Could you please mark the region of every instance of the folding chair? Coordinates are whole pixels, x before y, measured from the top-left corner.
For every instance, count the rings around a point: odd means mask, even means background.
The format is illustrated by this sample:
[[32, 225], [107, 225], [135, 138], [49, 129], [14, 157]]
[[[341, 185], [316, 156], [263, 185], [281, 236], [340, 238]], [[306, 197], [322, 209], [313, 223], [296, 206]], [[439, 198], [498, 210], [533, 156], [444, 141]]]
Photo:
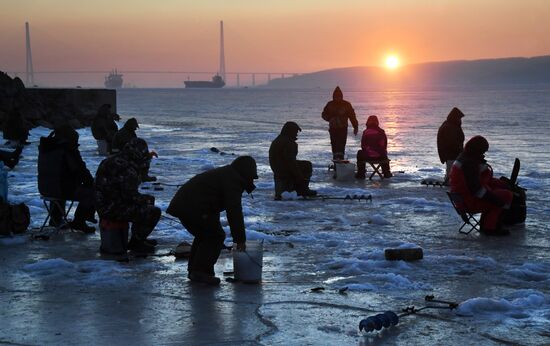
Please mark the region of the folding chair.
[[380, 178], [380, 179], [384, 179], [384, 177], [382, 173], [382, 167], [381, 169], [382, 164], [385, 164], [390, 162], [390, 160], [388, 159], [382, 159], [380, 160], [366, 160], [367, 163], [369, 163], [373, 170], [372, 174], [369, 176], [369, 180], [372, 180], [373, 176], [377, 173]]
[[65, 205], [62, 199], [44, 196], [40, 196], [48, 213], [39, 231], [41, 233], [50, 219], [54, 209], [58, 210], [62, 216], [62, 223], [58, 226], [56, 226], [56, 229], [59, 229], [70, 222], [66, 219], [75, 202], [71, 200], [69, 206], [66, 211], [64, 209]]
[[[467, 212], [464, 208], [464, 201], [462, 197], [459, 193], [455, 192], [446, 192], [455, 210], [460, 216], [463, 221], [462, 225], [459, 229], [459, 233], [466, 234], [470, 234], [474, 230], [478, 232], [480, 231], [480, 225], [478, 221], [474, 215], [478, 213]], [[462, 229], [468, 225], [471, 228], [467, 231]]]

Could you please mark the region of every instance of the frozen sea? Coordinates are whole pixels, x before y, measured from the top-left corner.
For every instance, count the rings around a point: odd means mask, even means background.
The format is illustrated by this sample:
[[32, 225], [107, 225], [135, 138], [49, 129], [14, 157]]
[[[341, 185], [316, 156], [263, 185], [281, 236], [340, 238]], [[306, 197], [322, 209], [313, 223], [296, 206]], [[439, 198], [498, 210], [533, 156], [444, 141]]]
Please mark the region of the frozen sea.
[[[258, 344], [270, 345], [465, 344], [550, 344], [550, 87], [401, 92], [344, 91], [344, 97], [354, 105], [362, 131], [368, 115], [377, 114], [388, 136], [390, 159], [395, 176], [388, 180], [336, 182], [327, 170], [331, 155], [326, 122], [319, 116], [332, 90], [281, 90], [253, 89], [191, 90], [180, 89], [152, 90], [131, 89], [118, 91], [118, 112], [124, 120], [135, 116], [140, 123], [139, 135], [160, 155], [153, 162], [151, 171], [163, 184], [164, 190], [146, 189], [142, 192], [154, 194], [158, 205], [165, 210], [178, 185], [202, 171], [229, 163], [238, 155], [252, 155], [258, 162], [259, 178], [252, 196], [242, 196], [248, 239], [264, 239], [263, 284], [248, 285], [223, 282], [220, 288], [191, 285], [186, 278], [186, 263], [167, 257], [136, 259], [127, 264], [102, 260], [98, 254], [99, 234], [88, 236], [76, 233], [57, 234], [49, 241], [32, 241], [27, 235], [0, 239], [0, 343], [33, 345], [44, 344]], [[454, 105], [464, 111], [463, 126], [466, 138], [481, 134], [491, 143], [487, 157], [497, 175], [510, 176], [514, 158], [521, 158], [520, 185], [527, 189], [529, 215], [525, 224], [513, 227], [511, 236], [500, 238], [459, 235], [460, 221], [442, 188], [419, 185], [423, 177], [443, 177], [444, 167], [437, 158], [436, 131]], [[372, 201], [298, 200], [273, 201], [273, 179], [268, 163], [268, 147], [286, 121], [293, 120], [304, 130], [298, 136], [299, 158], [313, 161], [314, 171], [311, 187], [330, 196], [372, 195]], [[45, 215], [36, 184], [37, 142], [49, 130], [35, 128], [21, 163], [9, 174], [10, 202], [25, 202], [31, 207], [32, 226], [39, 227]], [[421, 307], [426, 294], [461, 303], [457, 311], [437, 310], [403, 318], [398, 326], [367, 335], [358, 331], [358, 322], [367, 316], [412, 305]], [[153, 235], [160, 243], [158, 253], [165, 253], [191, 236], [180, 226], [163, 217]], [[416, 262], [384, 261], [384, 248], [422, 246], [425, 259]], [[101, 161], [89, 129], [79, 130], [82, 154], [93, 174]], [[232, 270], [231, 254], [224, 252], [216, 268], [219, 275]], [[349, 131], [347, 156], [354, 160], [361, 141]], [[228, 155], [211, 152], [214, 146]]]

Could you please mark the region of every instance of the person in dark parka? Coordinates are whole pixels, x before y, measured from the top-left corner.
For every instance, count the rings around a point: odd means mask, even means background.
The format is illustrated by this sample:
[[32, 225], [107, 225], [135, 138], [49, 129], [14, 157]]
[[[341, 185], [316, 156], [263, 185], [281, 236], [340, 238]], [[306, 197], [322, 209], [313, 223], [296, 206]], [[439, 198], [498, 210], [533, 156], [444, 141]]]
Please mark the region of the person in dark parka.
[[445, 120], [439, 128], [437, 136], [437, 144], [438, 152], [441, 163], [446, 164], [445, 183], [449, 182], [449, 176], [453, 163], [461, 152], [463, 151], [464, 135], [461, 125], [461, 119], [464, 115], [463, 112], [456, 107], [454, 107], [450, 112]]
[[285, 122], [279, 135], [271, 144], [269, 151], [269, 160], [270, 166], [274, 174], [275, 190], [275, 200], [280, 200], [282, 191], [296, 191], [299, 196], [309, 197], [317, 195], [317, 192], [309, 189], [309, 183], [312, 173], [312, 165], [310, 161], [297, 160], [298, 148], [298, 144], [296, 143], [298, 132], [301, 132], [301, 128], [294, 122]]
[[48, 137], [42, 137], [40, 141], [38, 159], [38, 187], [41, 195], [63, 200], [59, 206], [52, 208], [50, 226], [61, 226], [62, 220], [62, 213], [64, 213], [65, 200], [77, 201], [79, 202], [74, 214], [74, 218], [70, 225], [71, 229], [80, 230], [86, 233], [95, 233], [95, 228], [87, 225], [86, 221], [96, 222], [94, 218], [95, 213], [93, 187], [93, 178], [81, 156], [78, 147], [79, 134], [69, 125], [61, 125], [53, 130]]
[[345, 157], [345, 149], [347, 138], [348, 120], [350, 121], [353, 127], [354, 136], [358, 134], [358, 123], [355, 112], [350, 102], [343, 99], [343, 94], [340, 88], [337, 86], [333, 93], [333, 100], [327, 103], [322, 113], [322, 118], [329, 123], [329, 131], [333, 156], [333, 160], [343, 160]]
[[29, 134], [29, 129], [25, 125], [21, 113], [15, 109], [9, 114], [7, 119], [3, 125], [3, 138], [17, 145], [24, 145], [31, 144], [27, 141]]
[[119, 116], [111, 111], [111, 105], [107, 104], [103, 104], [98, 110], [96, 117], [93, 119], [91, 129], [93, 137], [97, 140], [105, 140], [108, 146], [107, 151], [111, 152], [113, 138], [118, 129], [116, 122], [117, 120], [121, 120]]
[[188, 278], [193, 281], [202, 282], [214, 285], [220, 284], [219, 278], [215, 277], [214, 266], [224, 245], [225, 233], [220, 222], [220, 213], [225, 210], [233, 241], [237, 246], [237, 250], [244, 251], [246, 247], [246, 238], [244, 220], [241, 202], [242, 194], [245, 190], [249, 195], [255, 188], [253, 181], [258, 178], [255, 160], [249, 156], [242, 156], [235, 159], [231, 164], [203, 172], [195, 176], [181, 186], [171, 201], [166, 213], [178, 218], [182, 224], [194, 237], [188, 264]]
[[97, 170], [95, 181], [95, 193], [97, 210], [100, 217], [105, 220], [116, 222], [132, 222], [132, 235], [128, 245], [128, 249], [142, 253], [153, 252], [157, 242], [153, 239], [147, 239], [154, 229], [160, 218], [161, 214], [160, 208], [154, 206], [155, 199], [152, 195], [140, 194], [139, 189], [143, 170], [148, 164], [150, 157], [147, 144], [142, 138], [134, 138], [124, 146], [122, 151], [103, 160]]
[[137, 120], [134, 118], [129, 118], [125, 123], [122, 128], [117, 131], [113, 137], [112, 144], [112, 150], [117, 152], [121, 150], [132, 138], [137, 138], [136, 131], [139, 127]]

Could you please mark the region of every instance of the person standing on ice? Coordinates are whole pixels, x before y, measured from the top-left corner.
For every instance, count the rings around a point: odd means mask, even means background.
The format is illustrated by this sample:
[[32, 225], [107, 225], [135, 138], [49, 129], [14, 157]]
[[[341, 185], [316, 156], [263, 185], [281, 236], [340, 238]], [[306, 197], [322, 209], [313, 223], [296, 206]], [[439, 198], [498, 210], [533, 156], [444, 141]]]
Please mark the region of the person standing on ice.
[[461, 120], [464, 116], [463, 112], [456, 107], [454, 107], [447, 116], [447, 118], [438, 129], [437, 138], [438, 155], [442, 164], [446, 164], [446, 170], [444, 182], [448, 184], [451, 168], [458, 155], [463, 151], [464, 135], [461, 125]]
[[155, 200], [153, 196], [139, 193], [139, 186], [141, 182], [141, 172], [149, 164], [150, 156], [147, 144], [142, 138], [135, 138], [125, 145], [121, 152], [113, 155], [103, 160], [98, 167], [95, 180], [95, 193], [97, 210], [100, 217], [105, 221], [120, 222], [132, 222], [132, 234], [127, 249], [142, 253], [154, 252], [157, 242], [153, 239], [147, 239], [160, 219], [161, 212], [160, 208], [154, 206]]
[[297, 160], [298, 148], [298, 144], [296, 143], [298, 132], [302, 131], [296, 122], [285, 122], [279, 135], [271, 144], [269, 151], [269, 163], [274, 175], [275, 193], [275, 200], [281, 200], [281, 193], [285, 191], [296, 191], [299, 196], [309, 197], [316, 196], [317, 192], [309, 189], [309, 183], [312, 173], [312, 165], [310, 161]]
[[120, 120], [120, 116], [118, 114], [111, 112], [111, 104], [103, 104], [98, 110], [97, 115], [93, 118], [91, 129], [93, 137], [98, 141], [103, 140], [107, 142], [107, 152], [111, 153], [112, 145], [112, 141], [115, 134], [118, 130], [118, 125], [117, 127], [116, 121]]
[[366, 128], [363, 132], [361, 142], [361, 148], [357, 153], [357, 171], [356, 178], [361, 179], [365, 179], [366, 167], [366, 161], [374, 160], [378, 160], [380, 161], [385, 160], [385, 162], [381, 164], [382, 171], [385, 178], [389, 178], [393, 176], [390, 170], [390, 166], [387, 153], [387, 137], [384, 130], [379, 127], [379, 122], [377, 116], [371, 114], [366, 123]]
[[505, 235], [510, 234], [508, 230], [502, 228], [499, 220], [501, 213], [504, 209], [509, 209], [513, 198], [513, 194], [508, 188], [507, 183], [493, 177], [493, 172], [491, 166], [486, 162], [484, 154], [489, 150], [489, 143], [483, 136], [475, 136], [466, 143], [463, 151], [454, 162], [450, 174], [450, 186], [451, 192], [459, 193], [465, 204], [457, 207], [462, 208], [469, 212], [481, 212], [481, 228], [480, 232], [487, 235]]
[[347, 140], [348, 124], [348, 120], [350, 121], [353, 127], [353, 132], [356, 136], [358, 132], [358, 123], [355, 112], [350, 102], [343, 99], [343, 94], [340, 88], [337, 86], [333, 93], [333, 100], [327, 103], [322, 113], [322, 118], [329, 123], [329, 131], [333, 156], [333, 160], [344, 160], [345, 156], [345, 149]]
[[235, 159], [231, 164], [203, 172], [195, 176], [181, 186], [171, 201], [166, 213], [178, 218], [186, 230], [194, 236], [188, 266], [188, 278], [192, 281], [216, 285], [220, 284], [220, 279], [215, 276], [214, 266], [224, 245], [225, 233], [220, 222], [220, 212], [225, 211], [233, 240], [238, 251], [244, 251], [246, 247], [246, 236], [241, 201], [244, 190], [249, 194], [255, 189], [254, 180], [258, 178], [255, 160], [249, 156], [242, 156]]

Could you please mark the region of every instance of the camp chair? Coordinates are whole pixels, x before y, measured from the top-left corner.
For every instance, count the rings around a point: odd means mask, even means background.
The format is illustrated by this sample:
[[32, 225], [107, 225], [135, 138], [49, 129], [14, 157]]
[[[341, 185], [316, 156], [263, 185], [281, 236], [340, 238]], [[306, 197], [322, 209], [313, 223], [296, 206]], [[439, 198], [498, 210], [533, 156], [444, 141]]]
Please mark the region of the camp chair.
[[60, 226], [56, 226], [56, 229], [59, 229], [70, 222], [67, 219], [67, 217], [74, 204], [74, 201], [70, 201], [69, 207], [65, 211], [64, 209], [65, 205], [65, 201], [61, 199], [57, 198], [49, 197], [41, 195], [41, 198], [48, 213], [39, 231], [41, 233], [50, 219], [52, 215], [53, 210], [56, 209], [61, 212], [62, 218]]
[[[463, 224], [459, 229], [459, 233], [466, 234], [470, 234], [474, 230], [478, 232], [480, 231], [480, 225], [478, 221], [475, 216], [476, 212], [469, 212], [465, 210], [464, 205], [464, 201], [462, 197], [459, 193], [455, 192], [446, 192], [453, 206], [457, 213], [462, 218]], [[462, 229], [468, 225], [471, 228], [467, 231]]]
[[373, 171], [369, 177], [369, 180], [372, 180], [373, 176], [377, 173], [380, 178], [380, 179], [384, 179], [384, 177], [382, 173], [382, 167], [381, 169], [382, 164], [384, 164], [389, 163], [390, 159], [376, 159], [372, 160], [366, 160], [367, 163], [369, 163], [373, 170]]

